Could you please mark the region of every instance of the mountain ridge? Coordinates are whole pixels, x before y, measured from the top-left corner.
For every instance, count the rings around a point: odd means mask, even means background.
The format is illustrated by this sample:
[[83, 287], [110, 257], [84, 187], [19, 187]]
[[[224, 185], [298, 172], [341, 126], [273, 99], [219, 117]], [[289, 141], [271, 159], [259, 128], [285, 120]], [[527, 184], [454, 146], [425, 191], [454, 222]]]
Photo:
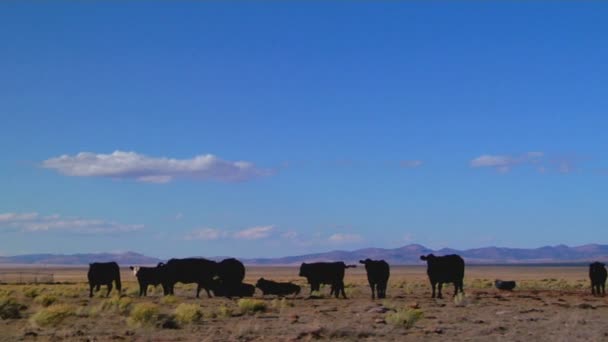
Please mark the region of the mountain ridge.
[[[343, 261], [347, 263], [358, 263], [358, 260], [367, 258], [376, 259], [383, 259], [394, 265], [417, 265], [422, 263], [419, 259], [420, 255], [433, 253], [438, 255], [449, 254], [460, 254], [468, 264], [509, 264], [552, 263], [580, 263], [598, 260], [608, 261], [608, 245], [594, 244], [588, 244], [570, 247], [562, 244], [553, 246], [544, 246], [536, 248], [521, 248], [499, 247], [493, 246], [460, 250], [449, 248], [434, 250], [418, 244], [411, 244], [395, 248], [382, 248], [370, 247], [350, 251], [340, 250], [274, 258], [238, 258], [246, 264], [251, 265], [298, 265], [303, 262], [328, 261]], [[94, 262], [116, 261], [120, 264], [154, 265], [165, 260], [160, 258], [152, 257], [134, 252], [124, 252], [122, 253], [92, 253], [58, 254], [45, 253], [10, 256], [0, 256], [0, 264], [49, 265], [84, 265]], [[207, 258], [217, 260], [225, 258], [216, 256]]]

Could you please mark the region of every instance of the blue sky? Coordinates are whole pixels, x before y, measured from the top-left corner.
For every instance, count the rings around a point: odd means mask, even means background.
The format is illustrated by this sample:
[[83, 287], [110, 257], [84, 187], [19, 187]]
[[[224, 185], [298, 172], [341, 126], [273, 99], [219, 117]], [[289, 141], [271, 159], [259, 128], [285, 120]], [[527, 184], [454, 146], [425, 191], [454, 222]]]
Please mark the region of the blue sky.
[[374, 246], [391, 248], [415, 242], [431, 247], [467, 248], [486, 246], [534, 247], [557, 244], [608, 243], [601, 233], [608, 223], [607, 148], [608, 4], [599, 2], [567, 3], [394, 2], [318, 3], [275, 2], [185, 3], [6, 3], [0, 5], [0, 254], [135, 251], [161, 257], [198, 255], [275, 256]]

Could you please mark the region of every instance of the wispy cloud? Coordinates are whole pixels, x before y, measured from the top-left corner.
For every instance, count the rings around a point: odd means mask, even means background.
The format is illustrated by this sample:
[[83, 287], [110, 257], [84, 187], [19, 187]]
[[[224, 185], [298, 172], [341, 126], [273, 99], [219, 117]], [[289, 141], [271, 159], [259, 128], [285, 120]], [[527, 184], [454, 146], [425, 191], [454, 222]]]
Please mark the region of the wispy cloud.
[[200, 180], [215, 180], [227, 182], [234, 182], [245, 181], [260, 177], [272, 175], [274, 171], [256, 167], [253, 163], [244, 161], [227, 161], [210, 154], [196, 156], [190, 159], [178, 159], [162, 157], [156, 158], [137, 153], [117, 150], [110, 154], [98, 154], [87, 152], [82, 152], [75, 155], [64, 155], [48, 159], [42, 162], [42, 167], [54, 170], [66, 176], [89, 177], [101, 177], [119, 179], [132, 179], [143, 182], [154, 183], [166, 183], [178, 178], [184, 178]]
[[520, 156], [500, 155], [482, 155], [470, 161], [470, 166], [475, 168], [486, 167], [493, 168], [499, 172], [504, 173], [509, 172], [514, 166], [525, 164], [537, 164], [544, 154], [541, 152], [528, 152]]
[[[257, 226], [236, 231], [230, 231], [212, 228], [204, 228], [196, 229], [188, 233], [184, 238], [187, 240], [212, 240], [225, 239], [248, 240], [255, 240], [268, 238], [275, 235], [278, 232], [274, 225], [269, 225], [265, 226]], [[279, 235], [282, 237], [288, 238], [288, 231]]]
[[337, 233], [330, 236], [329, 235], [328, 241], [333, 243], [337, 243], [341, 244], [361, 242], [363, 240], [362, 236], [358, 234], [342, 233]]
[[32, 211], [31, 213], [10, 213], [0, 214], [0, 231], [19, 231], [28, 233], [47, 232], [58, 232], [78, 234], [113, 234], [134, 232], [143, 229], [145, 225], [137, 224], [126, 224], [110, 221], [94, 219], [86, 219], [75, 217], [66, 217], [59, 215], [54, 215], [44, 216]]

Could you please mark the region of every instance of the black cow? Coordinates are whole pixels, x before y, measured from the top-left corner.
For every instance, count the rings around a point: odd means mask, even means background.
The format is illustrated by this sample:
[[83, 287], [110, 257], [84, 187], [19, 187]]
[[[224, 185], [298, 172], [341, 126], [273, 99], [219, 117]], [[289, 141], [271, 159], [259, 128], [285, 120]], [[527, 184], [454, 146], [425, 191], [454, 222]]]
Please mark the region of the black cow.
[[278, 282], [267, 280], [263, 278], [259, 278], [255, 286], [260, 289], [264, 295], [272, 295], [283, 296], [292, 294], [297, 295], [301, 292], [301, 287], [297, 285], [290, 282]]
[[443, 283], [453, 283], [455, 288], [454, 297], [458, 293], [459, 289], [462, 294], [463, 290], [464, 266], [465, 268], [464, 260], [458, 255], [435, 256], [432, 254], [420, 256], [420, 259], [427, 262], [427, 272], [432, 288], [432, 298], [435, 298], [435, 287], [438, 283], [438, 298], [442, 298], [442, 287]]
[[605, 285], [607, 278], [607, 272], [604, 263], [594, 262], [589, 265], [589, 276], [591, 281], [592, 291], [592, 295], [605, 295]]
[[159, 263], [156, 267], [151, 267], [129, 266], [135, 276], [137, 277], [138, 281], [140, 287], [139, 296], [147, 296], [147, 292], [149, 285], [157, 286], [163, 283], [163, 277], [165, 269], [163, 263]]
[[112, 289], [112, 282], [116, 282], [115, 283], [116, 288], [120, 294], [121, 289], [120, 269], [116, 262], [106, 262], [104, 263], [93, 263], [89, 264], [88, 276], [88, 280], [90, 288], [90, 296], [88, 297], [93, 297], [93, 288], [96, 292], [100, 290], [100, 285], [107, 285], [108, 291], [105, 297], [108, 297]]
[[514, 281], [501, 281], [503, 280], [496, 279], [494, 283], [496, 288], [500, 290], [504, 290], [511, 291], [516, 287], [516, 282]]
[[356, 267], [356, 265], [347, 265], [343, 262], [318, 262], [309, 264], [305, 263], [301, 264], [299, 276], [306, 277], [308, 282], [311, 286], [311, 292], [320, 290], [320, 284], [331, 284], [331, 290], [330, 295], [334, 294], [337, 299], [341, 291], [343, 298], [347, 298], [345, 294], [343, 281], [346, 268]]
[[255, 286], [246, 283], [242, 283], [235, 285], [230, 286], [226, 286], [220, 279], [217, 278], [213, 280], [212, 290], [215, 296], [231, 298], [234, 297], [253, 297], [255, 290]]
[[174, 295], [174, 286], [177, 282], [186, 283], [197, 283], [196, 296], [199, 299], [200, 290], [205, 289], [209, 298], [211, 297], [210, 290], [213, 285], [213, 278], [217, 275], [218, 269], [218, 263], [213, 261], [202, 258], [187, 258], [183, 259], [171, 259], [163, 266], [162, 279], [163, 287], [165, 291], [165, 295]]
[[378, 298], [386, 298], [386, 290], [388, 281], [390, 274], [390, 270], [389, 266], [387, 262], [383, 260], [372, 260], [368, 258], [368, 259], [358, 261], [365, 266], [368, 280], [372, 293], [372, 299], [375, 299], [375, 293], [377, 292]]
[[242, 262], [234, 258], [227, 258], [218, 263], [217, 276], [221, 279], [223, 286], [235, 286], [241, 284], [244, 279], [245, 275], [245, 268]]

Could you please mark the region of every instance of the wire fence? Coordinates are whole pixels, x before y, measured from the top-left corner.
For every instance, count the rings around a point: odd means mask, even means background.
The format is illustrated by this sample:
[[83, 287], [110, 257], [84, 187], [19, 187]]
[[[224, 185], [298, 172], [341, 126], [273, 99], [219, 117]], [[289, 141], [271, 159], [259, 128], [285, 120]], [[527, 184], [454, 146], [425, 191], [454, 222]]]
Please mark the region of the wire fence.
[[27, 272], [13, 271], [11, 272], [0, 272], [0, 283], [9, 284], [29, 284], [50, 283], [54, 282], [54, 273], [32, 272]]

